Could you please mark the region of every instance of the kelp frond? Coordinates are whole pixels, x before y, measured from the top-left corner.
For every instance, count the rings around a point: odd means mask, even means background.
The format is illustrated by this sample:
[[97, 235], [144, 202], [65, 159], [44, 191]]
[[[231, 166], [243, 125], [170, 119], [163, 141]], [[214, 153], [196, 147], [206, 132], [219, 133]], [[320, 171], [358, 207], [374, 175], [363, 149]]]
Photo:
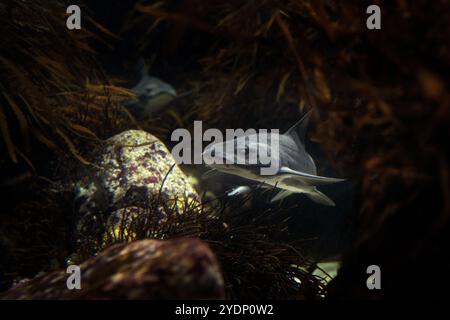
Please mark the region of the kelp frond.
[[100, 40], [99, 32], [110, 37], [111, 33], [87, 16], [82, 29], [75, 32], [67, 30], [65, 23], [68, 2], [63, 0], [51, 1], [26, 1], [9, 1], [0, 5], [0, 15], [2, 22], [0, 32], [4, 44], [0, 54], [0, 126], [2, 137], [2, 148], [5, 148], [11, 161], [18, 162], [17, 150], [24, 154], [29, 154], [32, 140], [37, 141], [51, 149], [71, 154], [84, 163], [89, 163], [83, 157], [78, 146], [79, 139], [87, 139], [97, 141], [122, 126], [128, 116], [118, 102], [130, 96], [129, 92], [110, 83], [95, 60], [94, 51], [90, 43], [93, 39]]
[[199, 238], [209, 244], [218, 258], [225, 278], [229, 298], [271, 298], [275, 299], [298, 298], [320, 298], [325, 294], [323, 281], [311, 274], [315, 264], [302, 254], [301, 240], [289, 240], [286, 214], [281, 207], [272, 207], [262, 210], [251, 208], [246, 205], [250, 197], [238, 201], [223, 197], [202, 204], [186, 199], [183, 206], [176, 205], [177, 201], [172, 201], [173, 205], [168, 205], [169, 201], [158, 195], [150, 199], [140, 199], [138, 204], [129, 203], [120, 205], [109, 212], [92, 213], [81, 222], [84, 227], [80, 239], [78, 259], [83, 260], [97, 252], [116, 243], [145, 239], [169, 239], [185, 237]]

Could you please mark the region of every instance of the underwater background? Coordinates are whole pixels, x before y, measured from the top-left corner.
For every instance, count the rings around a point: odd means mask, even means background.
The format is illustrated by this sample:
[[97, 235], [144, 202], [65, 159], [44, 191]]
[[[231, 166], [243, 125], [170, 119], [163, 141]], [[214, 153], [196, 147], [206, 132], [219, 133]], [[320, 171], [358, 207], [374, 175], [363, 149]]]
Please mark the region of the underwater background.
[[[0, 52], [0, 188], [2, 199], [0, 214], [0, 299], [335, 299], [366, 299], [447, 296], [449, 260], [450, 187], [447, 146], [449, 139], [450, 4], [446, 1], [375, 1], [382, 9], [382, 30], [366, 29], [366, 9], [373, 1], [241, 0], [77, 1], [82, 11], [82, 30], [66, 29], [66, 9], [71, 3], [64, 0], [40, 1], [3, 1], [0, 5], [2, 48]], [[179, 127], [193, 131], [194, 120], [202, 120], [204, 129], [278, 129], [284, 133], [311, 109], [305, 148], [315, 161], [320, 176], [346, 178], [345, 182], [319, 187], [337, 206], [321, 206], [300, 193], [271, 204], [269, 191], [256, 188], [247, 196], [227, 197], [228, 190], [245, 182], [220, 173], [203, 177], [208, 168], [202, 165], [176, 165], [169, 151], [175, 146], [170, 134]], [[66, 267], [72, 264], [80, 265], [84, 275], [82, 290], [66, 290]], [[367, 290], [367, 267], [376, 264], [382, 271], [383, 290]]]

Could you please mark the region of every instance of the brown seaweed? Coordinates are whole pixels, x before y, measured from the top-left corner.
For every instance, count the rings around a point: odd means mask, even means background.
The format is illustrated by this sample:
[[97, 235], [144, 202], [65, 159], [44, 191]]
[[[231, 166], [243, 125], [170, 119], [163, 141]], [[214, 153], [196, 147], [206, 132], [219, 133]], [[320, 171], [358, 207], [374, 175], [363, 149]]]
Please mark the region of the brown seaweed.
[[36, 140], [50, 150], [68, 153], [87, 165], [78, 145], [79, 140], [98, 141], [120, 127], [126, 114], [117, 101], [132, 94], [111, 84], [96, 61], [95, 52], [91, 45], [92, 40], [102, 41], [100, 36], [112, 37], [107, 30], [88, 17], [85, 26], [81, 31], [71, 32], [65, 27], [67, 1], [7, 1], [0, 6], [0, 15], [3, 21], [0, 30], [3, 44], [0, 59], [1, 80], [0, 85], [0, 125], [2, 140], [2, 147], [12, 162], [17, 163], [21, 158], [31, 164], [36, 156], [31, 153], [32, 140]]

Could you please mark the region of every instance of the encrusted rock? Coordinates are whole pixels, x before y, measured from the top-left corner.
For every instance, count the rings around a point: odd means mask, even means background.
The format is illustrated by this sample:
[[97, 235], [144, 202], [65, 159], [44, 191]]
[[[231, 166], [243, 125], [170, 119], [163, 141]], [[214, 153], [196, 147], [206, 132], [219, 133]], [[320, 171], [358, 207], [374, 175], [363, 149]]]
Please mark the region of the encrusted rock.
[[26, 282], [19, 284], [0, 296], [1, 299], [221, 299], [225, 298], [223, 279], [216, 259], [208, 246], [199, 240], [186, 238], [182, 239], [164, 241], [156, 240], [145, 240], [115, 245], [100, 253], [95, 257], [88, 260], [80, 265], [81, 277], [81, 289], [68, 290], [67, 285], [67, 280], [70, 275], [66, 270], [51, 272]]
[[95, 207], [96, 203], [89, 203], [94, 199], [93, 195], [102, 188], [108, 198], [110, 207], [125, 201], [131, 202], [134, 197], [155, 197], [161, 192], [162, 196], [168, 200], [179, 199], [180, 205], [184, 205], [183, 198], [198, 200], [198, 194], [189, 183], [187, 177], [176, 164], [170, 152], [162, 142], [148, 132], [137, 130], [130, 130], [121, 133], [107, 140], [105, 148], [99, 151], [97, 156], [99, 169], [96, 174], [95, 181], [80, 184], [78, 190], [78, 196], [88, 200], [80, 204], [81, 210], [89, 210], [89, 207]]
[[144, 208], [155, 198], [162, 199], [168, 207], [176, 207], [181, 213], [186, 205], [191, 205], [199, 202], [199, 196], [175, 161], [170, 152], [162, 142], [149, 133], [139, 130], [130, 130], [121, 133], [107, 140], [105, 147], [93, 152], [97, 167], [93, 174], [86, 174], [83, 180], [77, 184], [76, 199], [76, 205], [80, 219], [77, 229], [79, 235], [86, 234], [85, 225], [92, 225], [92, 219], [96, 219], [95, 214], [108, 212], [111, 216], [111, 223], [121, 220], [119, 214], [129, 207]]

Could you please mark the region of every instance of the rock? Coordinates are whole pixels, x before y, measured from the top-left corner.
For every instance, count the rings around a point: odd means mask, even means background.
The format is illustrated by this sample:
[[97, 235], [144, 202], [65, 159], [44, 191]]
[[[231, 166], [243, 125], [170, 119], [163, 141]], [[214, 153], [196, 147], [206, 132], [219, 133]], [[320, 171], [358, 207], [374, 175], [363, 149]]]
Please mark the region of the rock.
[[109, 202], [109, 207], [125, 202], [129, 203], [136, 199], [142, 199], [142, 196], [151, 198], [157, 196], [161, 190], [162, 196], [168, 200], [178, 199], [180, 206], [184, 205], [184, 201], [180, 201], [185, 197], [195, 201], [199, 199], [198, 194], [189, 183], [188, 179], [175, 162], [170, 152], [161, 141], [149, 133], [138, 130], [129, 130], [112, 137], [106, 141], [106, 147], [96, 152], [97, 164], [99, 169], [96, 173], [95, 181], [84, 182], [78, 185], [78, 198], [87, 199], [80, 204], [80, 209], [86, 211], [91, 207], [102, 207], [94, 202], [97, 197], [92, 196], [102, 188]]
[[[77, 234], [86, 235], [86, 226], [91, 226], [98, 213], [109, 212], [110, 218], [107, 229], [117, 230], [116, 222], [129, 219], [121, 219], [121, 214], [125, 212], [124, 208], [134, 207], [138, 209], [148, 207], [150, 202], [156, 198], [162, 199], [169, 208], [175, 206], [181, 213], [187, 204], [198, 203], [200, 198], [189, 182], [187, 177], [176, 163], [170, 152], [162, 142], [149, 133], [139, 130], [130, 130], [121, 133], [107, 140], [104, 147], [94, 152], [96, 168], [93, 174], [87, 174], [76, 186], [76, 203], [79, 219], [77, 226]], [[159, 210], [161, 214], [160, 220], [164, 220], [165, 210]]]
[[66, 282], [70, 275], [64, 270], [51, 272], [26, 282], [18, 284], [8, 291], [0, 295], [0, 299], [225, 299], [224, 284], [217, 260], [208, 246], [199, 240], [185, 238], [181, 239], [163, 241], [157, 240], [144, 240], [119, 244], [109, 248], [90, 259], [80, 265], [81, 275], [81, 289], [68, 290]]

